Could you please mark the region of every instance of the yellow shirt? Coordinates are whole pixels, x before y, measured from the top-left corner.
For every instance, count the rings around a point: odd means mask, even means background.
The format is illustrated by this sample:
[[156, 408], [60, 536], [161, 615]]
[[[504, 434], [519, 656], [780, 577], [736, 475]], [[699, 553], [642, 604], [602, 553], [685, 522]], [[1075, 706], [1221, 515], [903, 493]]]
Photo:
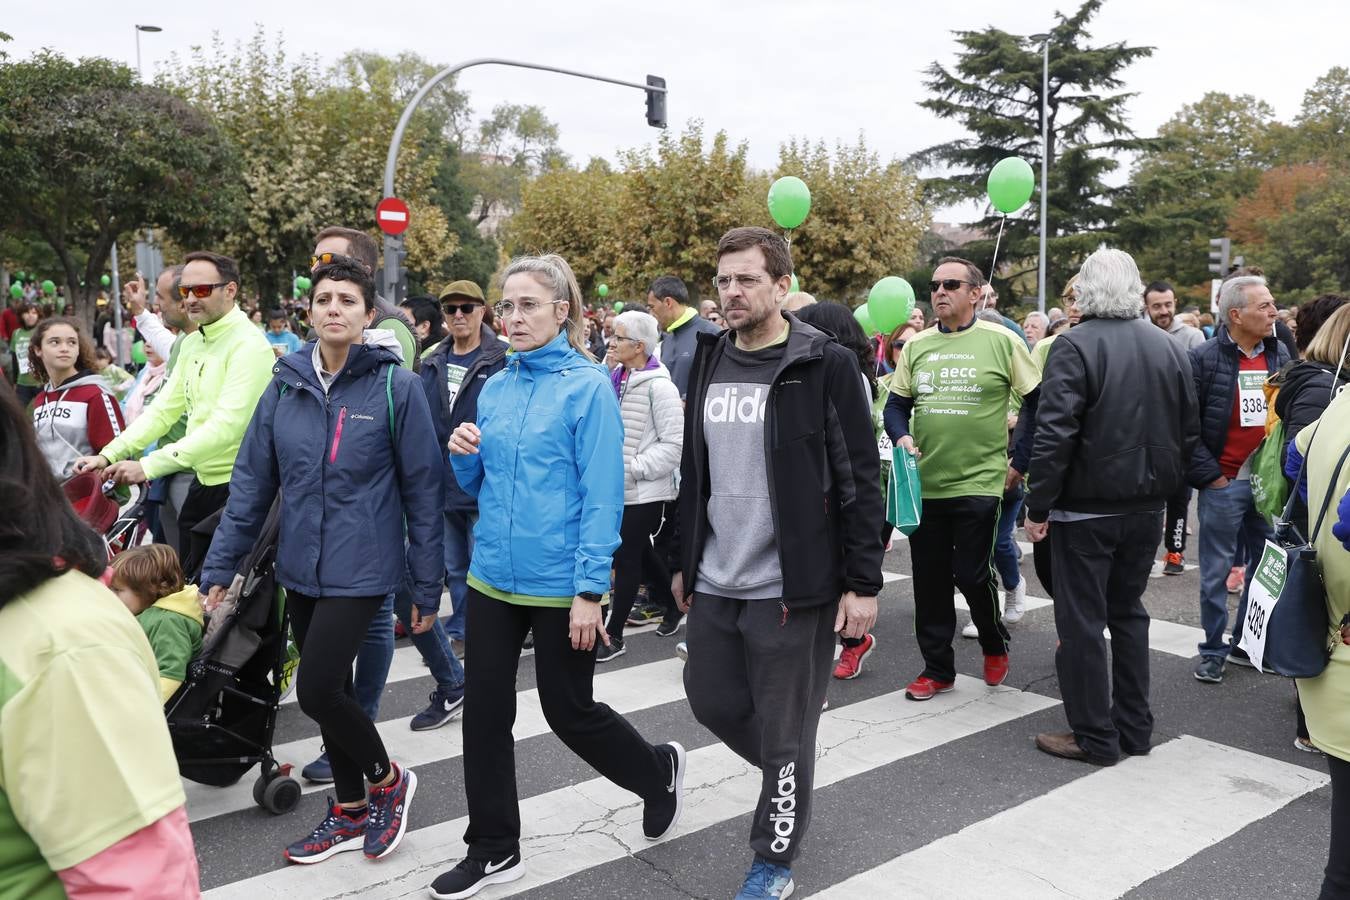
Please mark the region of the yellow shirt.
[[185, 799], [160, 700], [158, 670], [149, 645], [134, 617], [108, 589], [80, 572], [68, 572], [7, 603], [0, 611], [0, 897], [65, 898], [55, 872], [85, 861], [185, 804]]

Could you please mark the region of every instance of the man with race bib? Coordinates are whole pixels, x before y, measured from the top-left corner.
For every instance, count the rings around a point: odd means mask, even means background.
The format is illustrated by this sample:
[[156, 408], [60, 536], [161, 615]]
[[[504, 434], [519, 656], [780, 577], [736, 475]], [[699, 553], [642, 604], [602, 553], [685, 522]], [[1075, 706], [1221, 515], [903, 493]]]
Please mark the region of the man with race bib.
[[1238, 276], [1223, 282], [1219, 298], [1220, 326], [1214, 337], [1189, 352], [1201, 416], [1201, 442], [1194, 455], [1187, 480], [1200, 490], [1198, 500], [1201, 623], [1206, 637], [1199, 647], [1201, 658], [1194, 672], [1195, 679], [1209, 683], [1221, 683], [1227, 660], [1250, 666], [1246, 653], [1238, 648], [1247, 598], [1245, 586], [1234, 623], [1231, 645], [1224, 637], [1228, 621], [1226, 580], [1240, 539], [1248, 543], [1248, 584], [1256, 562], [1260, 560], [1270, 529], [1254, 505], [1250, 485], [1250, 457], [1265, 436], [1266, 404], [1263, 388], [1266, 379], [1289, 360], [1288, 351], [1273, 335], [1277, 306], [1264, 278], [1257, 276]]

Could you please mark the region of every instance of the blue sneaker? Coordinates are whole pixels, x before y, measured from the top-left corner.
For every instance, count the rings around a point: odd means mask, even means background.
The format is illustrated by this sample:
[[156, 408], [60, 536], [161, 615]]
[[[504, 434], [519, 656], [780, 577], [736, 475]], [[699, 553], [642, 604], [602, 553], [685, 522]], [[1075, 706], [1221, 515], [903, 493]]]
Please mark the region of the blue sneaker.
[[334, 782], [330, 763], [326, 751], [321, 748], [321, 753], [315, 760], [303, 767], [301, 774], [304, 779], [312, 783], [329, 784]]
[[463, 712], [464, 686], [460, 686], [447, 692], [438, 688], [429, 695], [429, 705], [411, 719], [410, 728], [414, 731], [426, 731], [439, 728]]
[[734, 900], [782, 900], [791, 896], [795, 889], [790, 867], [775, 864], [757, 855], [737, 895]]
[[328, 815], [308, 836], [288, 846], [284, 852], [285, 858], [292, 863], [310, 864], [320, 862], [338, 853], [363, 849], [368, 818], [367, 808], [362, 808], [355, 815], [338, 805], [330, 796]]

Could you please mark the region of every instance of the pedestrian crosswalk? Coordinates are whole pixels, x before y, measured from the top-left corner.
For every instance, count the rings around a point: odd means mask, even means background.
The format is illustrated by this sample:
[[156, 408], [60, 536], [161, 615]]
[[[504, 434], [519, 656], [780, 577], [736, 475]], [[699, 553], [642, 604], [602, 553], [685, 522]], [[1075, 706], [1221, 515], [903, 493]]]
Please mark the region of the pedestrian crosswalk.
[[[1082, 898], [1153, 896], [1140, 888], [1228, 847], [1245, 828], [1297, 811], [1298, 841], [1325, 847], [1327, 777], [1318, 764], [1271, 738], [1257, 751], [1204, 719], [1178, 718], [1171, 705], [1179, 691], [1197, 692], [1198, 703], [1223, 697], [1188, 676], [1200, 629], [1155, 619], [1150, 632], [1159, 720], [1153, 752], [1105, 770], [1046, 757], [1030, 747], [1033, 733], [1065, 728], [1053, 668], [1054, 632], [1049, 615], [1028, 616], [1015, 631], [1015, 680], [996, 688], [963, 673], [954, 691], [921, 704], [904, 699], [902, 687], [917, 671], [908, 576], [888, 573], [878, 649], [858, 681], [832, 683], [818, 738], [817, 799], [811, 832], [796, 870], [799, 896]], [[700, 727], [689, 712], [672, 641], [630, 628], [627, 656], [596, 670], [594, 696], [627, 716], [650, 741], [678, 739], [690, 749], [684, 818], [671, 838], [652, 845], [641, 834], [641, 802], [582, 765], [552, 736], [542, 715], [529, 658], [522, 659], [515, 731], [526, 877], [482, 892], [484, 900], [523, 894], [537, 898], [731, 897], [749, 860], [748, 821], [756, 802], [760, 775]], [[410, 731], [406, 712], [431, 684], [413, 649], [397, 649], [379, 729], [392, 758], [416, 769], [421, 780], [408, 834], [397, 852], [377, 864], [347, 853], [316, 866], [285, 866], [279, 849], [311, 828], [322, 814], [324, 786], [309, 786], [297, 811], [275, 818], [253, 806], [250, 777], [228, 789], [186, 785], [207, 897], [213, 900], [423, 897], [430, 881], [464, 855], [462, 723], [427, 732]], [[1273, 706], [1269, 730], [1280, 736], [1292, 726], [1280, 719], [1288, 699], [1280, 680], [1241, 671], [1242, 703]], [[319, 752], [317, 730], [290, 704], [277, 759], [299, 765]], [[978, 646], [958, 640], [958, 669], [978, 674]], [[1321, 873], [1306, 865], [1295, 897], [1315, 892]], [[1052, 601], [1029, 595], [1028, 610], [1044, 610]], [[1270, 896], [1229, 888], [1225, 897]], [[863, 819], [851, 814], [859, 804], [873, 811]]]

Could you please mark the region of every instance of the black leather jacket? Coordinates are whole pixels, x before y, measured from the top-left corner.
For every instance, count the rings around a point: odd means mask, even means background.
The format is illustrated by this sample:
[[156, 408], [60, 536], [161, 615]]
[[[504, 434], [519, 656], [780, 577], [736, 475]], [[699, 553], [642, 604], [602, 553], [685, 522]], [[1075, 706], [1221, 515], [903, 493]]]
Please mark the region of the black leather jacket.
[[1183, 486], [1190, 460], [1199, 443], [1199, 416], [1190, 363], [1180, 344], [1145, 319], [1085, 318], [1078, 326], [1060, 335], [1050, 350], [1043, 375], [1032, 456], [1028, 476], [1027, 517], [1034, 522], [1045, 521], [1051, 509], [1088, 513], [1125, 513], [1157, 510]]

